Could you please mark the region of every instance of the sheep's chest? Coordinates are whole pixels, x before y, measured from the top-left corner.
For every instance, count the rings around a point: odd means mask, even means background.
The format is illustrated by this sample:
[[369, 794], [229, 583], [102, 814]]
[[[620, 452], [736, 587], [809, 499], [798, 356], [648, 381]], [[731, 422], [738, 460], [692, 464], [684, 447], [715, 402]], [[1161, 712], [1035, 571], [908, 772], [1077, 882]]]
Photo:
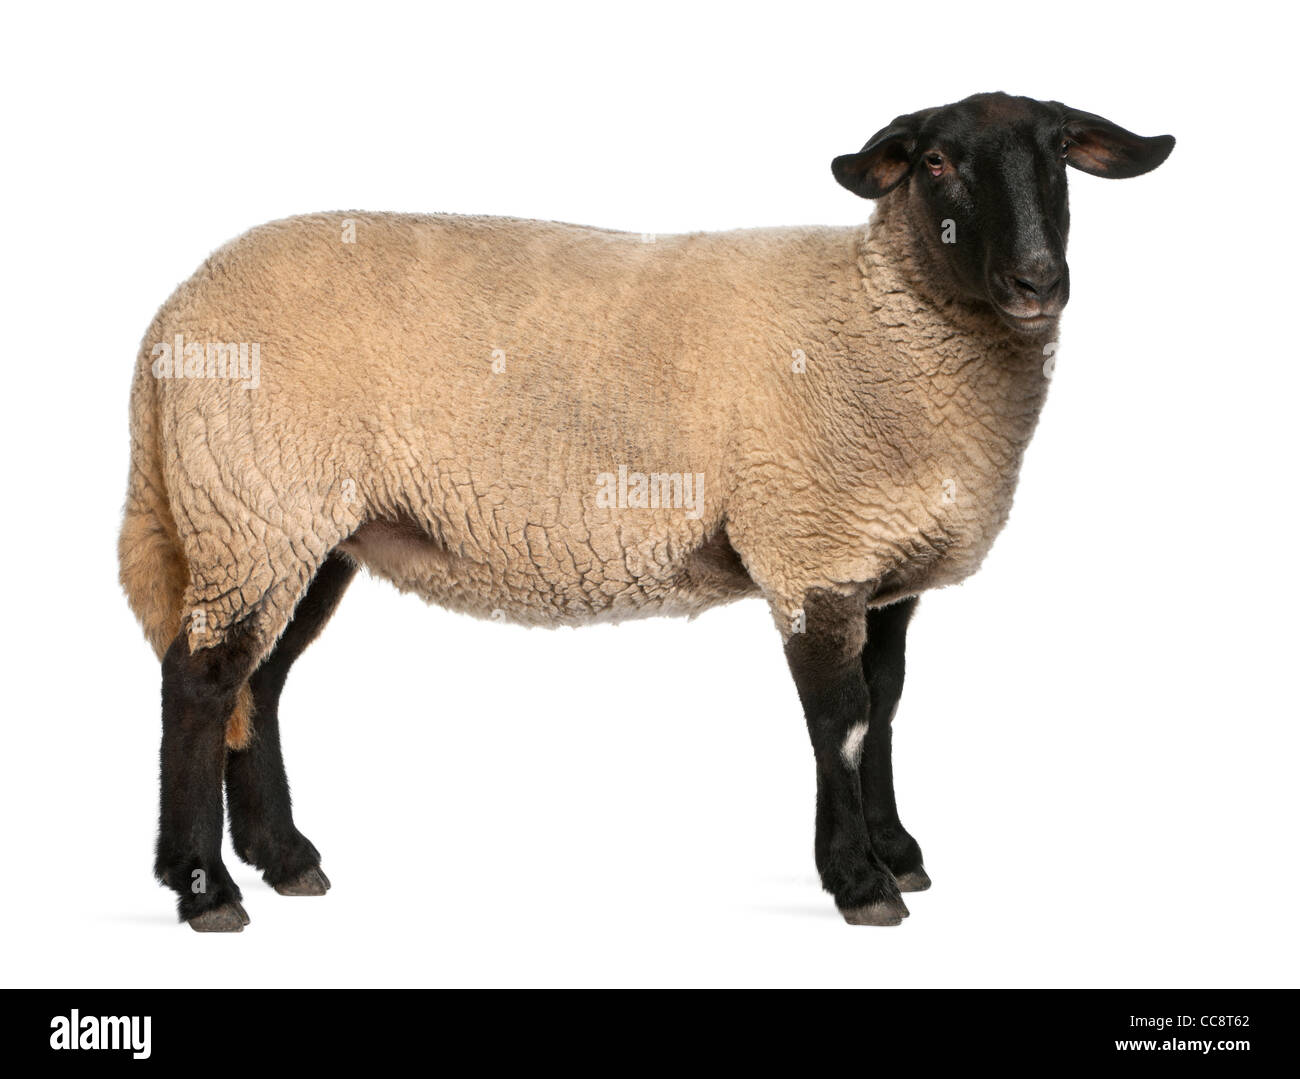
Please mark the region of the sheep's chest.
[[1013, 438], [982, 427], [982, 437], [951, 437], [945, 450], [918, 463], [908, 483], [870, 492], [869, 503], [882, 508], [865, 530], [869, 558], [879, 570], [870, 576], [879, 581], [878, 600], [884, 603], [906, 595], [958, 583], [978, 570], [1008, 518], [1028, 433]]
[[899, 427], [881, 451], [894, 481], [871, 493], [871, 501], [883, 507], [884, 541], [875, 550], [887, 567], [881, 579], [881, 594], [891, 598], [960, 582], [978, 569], [1008, 519], [1023, 457], [1036, 425], [1048, 384], [1037, 355], [1028, 349], [985, 348], [967, 341], [927, 377], [913, 379], [918, 405], [900, 410]]

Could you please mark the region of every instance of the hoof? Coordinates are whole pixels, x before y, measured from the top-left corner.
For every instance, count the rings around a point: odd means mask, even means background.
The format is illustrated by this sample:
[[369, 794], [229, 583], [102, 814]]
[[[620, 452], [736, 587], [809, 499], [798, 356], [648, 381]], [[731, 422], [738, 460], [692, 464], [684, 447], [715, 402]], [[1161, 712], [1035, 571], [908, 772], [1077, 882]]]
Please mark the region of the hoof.
[[887, 926], [899, 925], [910, 913], [901, 900], [884, 900], [854, 908], [840, 910], [847, 924], [856, 925]]
[[926, 890], [931, 887], [931, 880], [922, 866], [916, 869], [906, 872], [896, 878], [900, 892], [918, 892]]
[[304, 871], [296, 877], [288, 881], [273, 886], [280, 895], [291, 896], [321, 896], [325, 895], [330, 886], [330, 882], [323, 872], [317, 867], [313, 867]]
[[189, 919], [189, 925], [197, 932], [241, 932], [245, 925], [249, 924], [250, 919], [239, 901], [232, 901], [197, 915]]

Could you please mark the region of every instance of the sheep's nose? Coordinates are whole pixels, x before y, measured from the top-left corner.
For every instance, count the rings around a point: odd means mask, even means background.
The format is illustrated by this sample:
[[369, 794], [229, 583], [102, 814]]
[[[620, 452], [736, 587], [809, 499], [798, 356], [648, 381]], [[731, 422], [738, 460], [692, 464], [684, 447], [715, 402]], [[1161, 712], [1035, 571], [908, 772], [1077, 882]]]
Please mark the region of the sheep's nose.
[[1009, 292], [1025, 299], [1041, 303], [1047, 301], [1056, 293], [1063, 276], [1057, 267], [1023, 267], [1002, 275]]
[[1064, 307], [1069, 297], [1069, 272], [1064, 258], [1044, 249], [1036, 252], [1010, 254], [989, 276], [990, 300], [1007, 315], [1018, 320], [1056, 317]]

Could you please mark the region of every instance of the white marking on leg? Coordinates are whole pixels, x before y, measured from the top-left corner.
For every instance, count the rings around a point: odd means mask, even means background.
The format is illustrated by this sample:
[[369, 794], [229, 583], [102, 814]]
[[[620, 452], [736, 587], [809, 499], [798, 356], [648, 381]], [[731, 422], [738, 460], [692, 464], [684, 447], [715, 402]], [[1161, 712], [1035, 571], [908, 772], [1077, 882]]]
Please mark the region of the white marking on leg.
[[860, 761], [863, 742], [868, 731], [868, 722], [862, 722], [851, 727], [847, 734], [842, 747], [841, 754], [846, 766], [851, 769], [856, 769]]

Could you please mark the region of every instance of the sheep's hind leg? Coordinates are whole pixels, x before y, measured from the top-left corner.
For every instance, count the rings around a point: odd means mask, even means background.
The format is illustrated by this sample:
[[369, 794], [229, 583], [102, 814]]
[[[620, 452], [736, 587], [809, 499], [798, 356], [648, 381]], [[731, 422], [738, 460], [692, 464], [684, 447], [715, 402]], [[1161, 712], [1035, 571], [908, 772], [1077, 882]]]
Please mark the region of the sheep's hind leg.
[[892, 874], [873, 850], [865, 816], [859, 773], [859, 756], [870, 697], [861, 659], [866, 627], [865, 600], [861, 594], [850, 597], [820, 594], [808, 597], [804, 609], [806, 631], [789, 636], [785, 653], [803, 706], [816, 760], [817, 784], [815, 859], [824, 888], [832, 894], [843, 916], [851, 924], [898, 925], [908, 913]]
[[924, 891], [931, 883], [923, 865], [920, 847], [900, 822], [895, 797], [892, 764], [892, 724], [904, 682], [906, 630], [918, 600], [913, 597], [888, 606], [869, 610], [867, 617], [867, 640], [862, 661], [870, 701], [867, 732], [863, 741], [859, 771], [867, 826], [873, 849], [894, 875], [902, 892]]
[[225, 728], [239, 690], [248, 677], [260, 652], [256, 639], [246, 626], [228, 631], [220, 642], [191, 653], [185, 629], [176, 636], [162, 661], [162, 728], [160, 822], [155, 865], [156, 876], [179, 894], [178, 915], [198, 931], [240, 931], [249, 920], [240, 902], [241, 894], [221, 860], [223, 826], [222, 773], [226, 753]]
[[284, 896], [323, 896], [331, 884], [320, 868], [320, 856], [314, 845], [296, 829], [292, 815], [290, 793], [281, 750], [278, 715], [279, 700], [290, 668], [328, 621], [354, 575], [355, 564], [335, 552], [321, 566], [274, 649], [249, 679], [254, 701], [254, 734], [247, 748], [229, 753], [226, 766], [226, 784], [232, 840], [238, 856], [262, 871], [264, 880]]

